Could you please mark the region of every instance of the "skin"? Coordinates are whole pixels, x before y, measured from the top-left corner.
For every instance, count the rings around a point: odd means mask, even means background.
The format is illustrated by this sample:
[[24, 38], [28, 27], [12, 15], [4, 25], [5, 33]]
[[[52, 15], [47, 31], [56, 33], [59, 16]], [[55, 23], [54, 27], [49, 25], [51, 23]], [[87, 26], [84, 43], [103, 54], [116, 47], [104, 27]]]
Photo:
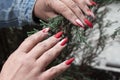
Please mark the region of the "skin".
[[[53, 36], [45, 40], [43, 40], [47, 37], [48, 33], [49, 32], [46, 32], [40, 31], [36, 33], [24, 40], [23, 42], [16, 51], [13, 52], [8, 59], [5, 64], [4, 64], [0, 74], [0, 80], [51, 80], [63, 72], [70, 67], [70, 65], [66, 65], [66, 61], [65, 61], [62, 63], [52, 67], [51, 68], [47, 70], [45, 69], [60, 53], [60, 51], [67, 45], [62, 46], [60, 45], [61, 41], [59, 40], [62, 38], [56, 38]], [[43, 20], [47, 21], [48, 18], [52, 18], [57, 16], [58, 14], [62, 15], [72, 23], [75, 25], [79, 25], [76, 23], [76, 19], [78, 19], [84, 24], [85, 15], [82, 14], [84, 13], [87, 15], [89, 15], [88, 10], [89, 9], [88, 6], [91, 5], [91, 1], [93, 0], [36, 0], [36, 1], [33, 12], [34, 12], [35, 16]]]
[[67, 19], [72, 23], [75, 25], [77, 25], [76, 21], [74, 20], [78, 19], [84, 24], [85, 24], [84, 20], [85, 18], [85, 14], [84, 16], [83, 11], [86, 15], [90, 15], [89, 14], [88, 10], [90, 10], [88, 6], [92, 5], [91, 4], [91, 1], [93, 0], [37, 0], [34, 8], [34, 13], [36, 16], [37, 17], [42, 19], [46, 21], [47, 21], [48, 18], [52, 18], [57, 16], [59, 14], [63, 16]]
[[40, 31], [36, 33], [24, 40], [23, 42], [16, 51], [12, 53], [4, 65], [1, 72], [0, 76], [0, 80], [51, 80], [61, 73], [65, 71], [71, 65], [66, 65], [65, 62], [67, 61], [65, 61], [62, 63], [52, 67], [51, 68], [47, 70], [45, 69], [51, 62], [52, 61], [59, 55], [61, 50], [66, 46], [66, 44], [63, 46], [60, 45], [62, 41], [62, 40], [60, 41], [61, 38], [55, 38], [55, 36], [54, 35], [49, 38], [45, 40], [43, 40], [47, 37], [48, 33], [49, 32], [44, 32]]

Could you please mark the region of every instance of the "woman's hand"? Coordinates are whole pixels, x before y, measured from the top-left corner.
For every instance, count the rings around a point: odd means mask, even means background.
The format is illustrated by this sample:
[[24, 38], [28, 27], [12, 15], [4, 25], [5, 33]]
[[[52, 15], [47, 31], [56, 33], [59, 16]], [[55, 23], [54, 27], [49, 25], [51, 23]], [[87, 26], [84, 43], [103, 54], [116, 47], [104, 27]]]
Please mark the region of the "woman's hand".
[[86, 25], [87, 25], [91, 27], [91, 28], [93, 27], [92, 23], [88, 20], [86, 19], [84, 14], [86, 14], [86, 15], [94, 17], [94, 15], [92, 11], [90, 10], [88, 6], [96, 5], [96, 3], [91, 0], [36, 0], [36, 3], [34, 9], [34, 13], [36, 16], [37, 17], [42, 18], [40, 19], [47, 20], [48, 18], [52, 18], [55, 17], [59, 14], [62, 15], [72, 23], [77, 26], [85, 27], [83, 26]]
[[46, 70], [46, 68], [51, 62], [52, 61], [59, 55], [61, 50], [65, 47], [68, 40], [69, 39], [65, 38], [60, 41], [62, 34], [62, 32], [59, 32], [53, 36], [45, 40], [43, 40], [47, 37], [49, 29], [50, 28], [46, 28], [32, 35], [26, 39], [25, 40], [13, 54], [11, 54], [11, 55], [6, 62], [3, 67], [0, 76], [0, 80], [50, 80], [57, 76], [58, 75], [63, 72], [68, 68], [74, 59], [74, 58], [69, 59], [58, 65], [50, 68], [51, 69]]

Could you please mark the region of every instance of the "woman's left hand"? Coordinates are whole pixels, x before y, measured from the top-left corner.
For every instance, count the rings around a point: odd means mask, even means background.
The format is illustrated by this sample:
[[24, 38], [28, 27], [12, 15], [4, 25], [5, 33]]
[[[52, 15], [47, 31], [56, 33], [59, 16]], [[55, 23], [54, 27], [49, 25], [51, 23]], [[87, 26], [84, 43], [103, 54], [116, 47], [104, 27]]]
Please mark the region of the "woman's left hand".
[[87, 20], [85, 16], [87, 15], [90, 16], [95, 17], [93, 13], [90, 9], [89, 6], [92, 6], [97, 4], [92, 0], [36, 0], [36, 3], [34, 8], [34, 12], [35, 16], [43, 20], [47, 20], [48, 18], [52, 18], [57, 16], [59, 14], [63, 16], [67, 19], [72, 23], [75, 25], [84, 27], [84, 25], [89, 25], [87, 26], [93, 27], [91, 22], [88, 20]]
[[66, 38], [65, 38], [61, 40], [62, 32], [58, 32], [58, 33], [45, 40], [43, 40], [47, 37], [49, 28], [46, 28], [32, 35], [23, 41], [23, 42], [15, 52], [13, 52], [4, 65], [0, 74], [0, 80], [51, 80], [63, 72], [70, 67], [70, 65], [74, 59], [75, 58], [72, 58], [61, 63], [56, 66], [51, 67], [51, 68], [46, 70], [46, 67], [59, 55], [61, 50], [65, 47], [68, 39]]

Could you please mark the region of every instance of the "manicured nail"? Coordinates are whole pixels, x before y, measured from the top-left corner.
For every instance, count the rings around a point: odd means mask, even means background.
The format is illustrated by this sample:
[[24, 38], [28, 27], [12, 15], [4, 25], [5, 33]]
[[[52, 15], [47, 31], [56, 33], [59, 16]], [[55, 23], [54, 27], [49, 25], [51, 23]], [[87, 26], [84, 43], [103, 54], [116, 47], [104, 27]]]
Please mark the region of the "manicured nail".
[[55, 34], [55, 38], [60, 38], [62, 36], [63, 32], [61, 31]]
[[93, 28], [93, 25], [88, 19], [84, 19], [84, 22], [91, 28]]
[[93, 1], [91, 1], [91, 5], [97, 5], [97, 3]]
[[89, 9], [87, 10], [88, 14], [88, 15], [93, 16], [91, 17], [95, 18], [95, 16], [91, 10]]
[[48, 32], [50, 29], [51, 28], [45, 28], [41, 31], [44, 33]]
[[64, 38], [61, 42], [61, 44], [59, 45], [63, 46], [68, 42], [68, 38]]
[[74, 60], [76, 58], [72, 58], [68, 59], [65, 63], [66, 65], [70, 65]]
[[76, 23], [81, 27], [84, 28], [84, 26], [82, 22], [78, 19], [76, 19]]

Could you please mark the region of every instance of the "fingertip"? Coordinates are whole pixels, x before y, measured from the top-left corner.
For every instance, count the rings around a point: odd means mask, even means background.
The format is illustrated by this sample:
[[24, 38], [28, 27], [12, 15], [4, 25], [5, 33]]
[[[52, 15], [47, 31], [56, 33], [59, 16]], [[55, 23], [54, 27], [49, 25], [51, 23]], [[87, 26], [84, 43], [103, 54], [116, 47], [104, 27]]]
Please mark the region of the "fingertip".
[[96, 2], [92, 1], [91, 0], [91, 4], [92, 6], [96, 6], [98, 4]]
[[85, 27], [82, 22], [78, 19], [74, 20], [76, 21], [77, 25], [83, 28]]
[[76, 58], [71, 58], [65, 61], [66, 66], [67, 65], [71, 65], [72, 63], [75, 59]]
[[47, 28], [42, 29], [43, 34], [44, 33], [46, 33], [51, 29], [47, 27]]
[[95, 16], [93, 12], [89, 9], [88, 8], [86, 12], [87, 14], [87, 15], [92, 17], [95, 18]]
[[67, 44], [68, 40], [67, 36], [66, 39], [65, 37], [62, 41], [61, 40], [59, 44], [62, 46], [65, 46]]

